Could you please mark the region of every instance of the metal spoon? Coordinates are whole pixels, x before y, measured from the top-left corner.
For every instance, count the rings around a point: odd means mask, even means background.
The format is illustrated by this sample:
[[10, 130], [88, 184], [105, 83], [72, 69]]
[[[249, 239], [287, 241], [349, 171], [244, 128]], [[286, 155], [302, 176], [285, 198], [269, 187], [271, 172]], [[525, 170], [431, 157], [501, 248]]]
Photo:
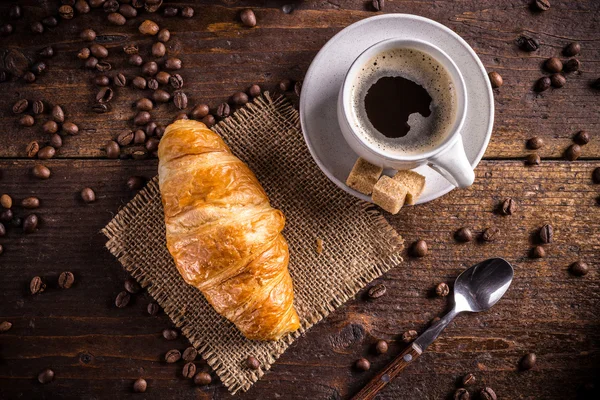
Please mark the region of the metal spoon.
[[466, 270], [457, 277], [454, 286], [454, 306], [446, 315], [429, 328], [383, 370], [368, 383], [358, 394], [354, 396], [352, 400], [364, 400], [371, 399], [407, 366], [418, 358], [427, 347], [432, 343], [457, 315], [463, 312], [478, 312], [487, 310], [495, 304], [507, 291], [513, 279], [513, 268], [508, 262], [500, 258], [493, 258], [482, 262]]

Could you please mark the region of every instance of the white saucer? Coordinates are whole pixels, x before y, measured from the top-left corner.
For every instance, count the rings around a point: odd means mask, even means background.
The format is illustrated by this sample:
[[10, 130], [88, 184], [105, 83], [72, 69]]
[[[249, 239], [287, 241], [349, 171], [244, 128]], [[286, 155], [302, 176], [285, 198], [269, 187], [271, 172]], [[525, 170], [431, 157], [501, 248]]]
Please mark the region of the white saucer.
[[[459, 36], [448, 28], [432, 20], [409, 14], [386, 14], [365, 19], [351, 25], [337, 34], [322, 48], [313, 61], [304, 79], [300, 104], [301, 125], [306, 143], [314, 159], [323, 172], [342, 189], [365, 201], [372, 202], [371, 197], [358, 192], [346, 186], [345, 181], [355, 162], [358, 157], [345, 142], [338, 124], [336, 111], [338, 94], [346, 74], [352, 63], [365, 49], [385, 39], [408, 37], [427, 41], [441, 48], [456, 63], [464, 78], [467, 86], [468, 106], [467, 113], [462, 133], [467, 156], [473, 168], [477, 166], [487, 147], [492, 131], [494, 115], [494, 107], [492, 90], [483, 64], [470, 46]], [[432, 169], [425, 165], [414, 170], [426, 177], [426, 188], [417, 203], [425, 203], [438, 198], [452, 190], [454, 186]]]

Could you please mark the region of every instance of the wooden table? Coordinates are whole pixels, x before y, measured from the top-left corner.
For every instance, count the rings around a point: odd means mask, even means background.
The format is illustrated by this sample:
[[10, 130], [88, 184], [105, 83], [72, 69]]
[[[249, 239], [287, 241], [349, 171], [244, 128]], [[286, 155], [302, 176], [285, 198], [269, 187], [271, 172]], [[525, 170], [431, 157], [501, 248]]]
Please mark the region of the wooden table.
[[[423, 330], [432, 318], [444, 312], [446, 301], [429, 295], [437, 282], [450, 281], [466, 267], [488, 257], [501, 256], [515, 264], [515, 281], [504, 299], [487, 314], [461, 316], [423, 356], [379, 395], [381, 399], [450, 399], [461, 377], [471, 371], [478, 379], [472, 390], [488, 385], [503, 399], [571, 399], [582, 393], [582, 387], [597, 378], [600, 366], [600, 242], [599, 185], [592, 184], [592, 170], [600, 165], [600, 93], [589, 86], [600, 74], [600, 1], [556, 1], [548, 12], [532, 13], [525, 0], [387, 1], [385, 11], [423, 15], [444, 24], [460, 34], [477, 52], [487, 69], [502, 74], [505, 85], [495, 90], [496, 118], [493, 135], [473, 186], [388, 218], [409, 244], [420, 238], [427, 241], [431, 252], [423, 259], [410, 258], [377, 281], [387, 286], [387, 294], [376, 301], [365, 302], [361, 293], [297, 341], [254, 388], [237, 398], [250, 399], [337, 399], [350, 397], [405, 347], [399, 336], [408, 329]], [[132, 125], [130, 103], [142, 95], [130, 87], [118, 90], [111, 114], [95, 114], [90, 111], [97, 90], [91, 81], [95, 73], [85, 69], [75, 55], [84, 44], [78, 37], [82, 28], [93, 27], [110, 51], [109, 61], [129, 78], [137, 75], [137, 68], [127, 65], [121, 47], [128, 43], [138, 44], [145, 59], [154, 40], [136, 33], [142, 15], [120, 27], [107, 25], [102, 9], [78, 16], [39, 36], [28, 31], [29, 22], [57, 12], [57, 1], [39, 2], [28, 0], [11, 36], [0, 38], [2, 57], [11, 49], [20, 51], [32, 62], [38, 49], [51, 44], [57, 54], [48, 61], [48, 70], [32, 85], [17, 79], [0, 84], [0, 192], [10, 194], [17, 201], [34, 194], [42, 200], [39, 229], [31, 235], [14, 228], [0, 240], [5, 252], [0, 257], [0, 319], [13, 322], [12, 330], [0, 334], [0, 398], [129, 398], [133, 380], [143, 375], [150, 386], [143, 398], [230, 398], [218, 380], [206, 387], [196, 387], [180, 377], [181, 366], [161, 363], [161, 356], [172, 347], [186, 348], [187, 340], [165, 341], [160, 332], [171, 323], [165, 315], [147, 316], [148, 295], [138, 295], [126, 309], [116, 309], [114, 299], [127, 275], [106, 249], [100, 230], [133, 195], [124, 184], [130, 175], [155, 176], [157, 160], [108, 160], [104, 152], [104, 143]], [[159, 13], [150, 17], [173, 33], [167, 51], [183, 59], [185, 88], [191, 104], [206, 102], [213, 107], [254, 82], [271, 91], [282, 78], [301, 80], [316, 52], [337, 32], [352, 23], [375, 14], [366, 0], [297, 1], [291, 14], [284, 14], [281, 1], [203, 1], [196, 2], [194, 19], [165, 18]], [[44, 162], [52, 171], [52, 177], [44, 182], [31, 177], [28, 170], [38, 161], [26, 157], [25, 146], [32, 140], [46, 141], [39, 120], [32, 128], [21, 128], [10, 108], [19, 97], [62, 105], [69, 119], [80, 126], [79, 136], [68, 137], [55, 158]], [[559, 56], [562, 48], [573, 40], [581, 43], [581, 72], [568, 75], [565, 88], [535, 94], [531, 86], [543, 74], [540, 67], [545, 58]], [[464, 225], [479, 233], [490, 225], [501, 229], [496, 242], [456, 244], [452, 233]], [[539, 226], [550, 222], [555, 228], [555, 242], [545, 246], [548, 256], [537, 261], [529, 257]], [[588, 130], [593, 137], [578, 161], [568, 162], [561, 156], [578, 130]], [[541, 166], [525, 167], [526, 140], [536, 135], [544, 139]], [[542, 47], [535, 53], [518, 51], [514, 39], [522, 33], [539, 38]], [[242, 7], [254, 7], [259, 23], [254, 29], [242, 27], [236, 18]], [[74, 272], [77, 282], [69, 291], [56, 289], [56, 278], [65, 269]], [[507, 196], [516, 199], [519, 208], [513, 216], [501, 216], [494, 210]], [[29, 295], [29, 280], [38, 274], [47, 280], [50, 287], [41, 295]], [[528, 352], [536, 352], [539, 361], [533, 371], [518, 371], [518, 360]], [[591, 272], [582, 278], [571, 275], [567, 267], [576, 260], [587, 261]], [[170, 103], [153, 113], [160, 124], [167, 124], [178, 110]], [[37, 373], [48, 366], [56, 372], [56, 380], [46, 386], [37, 382]], [[390, 352], [381, 356], [373, 355], [373, 343], [380, 338], [390, 341]], [[96, 190], [97, 202], [84, 205], [78, 191], [88, 186]], [[372, 361], [371, 371], [360, 373], [351, 367], [361, 355]], [[4, 1], [0, 7], [3, 23], [9, 4]]]

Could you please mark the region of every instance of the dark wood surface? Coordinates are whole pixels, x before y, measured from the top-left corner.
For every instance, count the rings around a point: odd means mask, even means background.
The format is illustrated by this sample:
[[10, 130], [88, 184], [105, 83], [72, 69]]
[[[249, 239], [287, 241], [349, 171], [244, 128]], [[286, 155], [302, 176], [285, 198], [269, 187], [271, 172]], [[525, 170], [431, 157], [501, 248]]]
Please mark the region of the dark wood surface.
[[[501, 399], [570, 399], [582, 394], [584, 384], [596, 381], [600, 367], [600, 277], [598, 272], [600, 251], [599, 185], [592, 184], [591, 171], [600, 165], [600, 93], [588, 87], [600, 74], [600, 3], [596, 1], [553, 1], [550, 11], [532, 14], [526, 1], [386, 1], [386, 12], [416, 13], [445, 24], [462, 36], [478, 53], [487, 69], [501, 72], [505, 86], [495, 90], [496, 120], [492, 139], [473, 186], [388, 218], [409, 244], [421, 237], [429, 243], [430, 253], [423, 259], [410, 258], [377, 281], [388, 286], [385, 297], [367, 302], [362, 292], [298, 340], [242, 399], [348, 399], [405, 348], [400, 335], [409, 328], [422, 331], [433, 317], [443, 314], [447, 301], [430, 296], [437, 282], [450, 282], [465, 268], [487, 257], [502, 256], [515, 265], [515, 281], [505, 298], [486, 314], [459, 316], [434, 344], [380, 393], [379, 399], [450, 399], [460, 378], [470, 371], [478, 377], [471, 393], [488, 384]], [[100, 9], [66, 22], [42, 35], [36, 36], [27, 29], [29, 21], [55, 13], [57, 2], [25, 1], [25, 17], [15, 23], [16, 33], [0, 39], [0, 51], [18, 50], [32, 61], [37, 50], [50, 43], [57, 50], [46, 74], [29, 86], [18, 80], [0, 83], [0, 192], [10, 194], [16, 202], [32, 194], [41, 198], [39, 230], [27, 236], [14, 228], [0, 240], [5, 252], [0, 256], [0, 319], [13, 322], [12, 330], [0, 334], [0, 398], [126, 398], [132, 395], [132, 381], [141, 376], [149, 382], [144, 398], [231, 398], [217, 379], [208, 387], [196, 387], [181, 377], [182, 364], [168, 365], [160, 360], [169, 348], [185, 349], [187, 340], [165, 341], [160, 332], [171, 325], [165, 315], [147, 316], [148, 295], [137, 295], [126, 309], [117, 309], [113, 304], [127, 274], [104, 248], [105, 238], [98, 232], [133, 195], [124, 185], [130, 175], [154, 176], [157, 160], [106, 160], [103, 144], [131, 124], [133, 113], [129, 105], [142, 94], [129, 87], [118, 91], [110, 114], [99, 115], [89, 112], [96, 90], [90, 81], [95, 74], [84, 69], [75, 55], [84, 44], [78, 37], [83, 28], [94, 27], [111, 52], [109, 60], [130, 78], [138, 72], [123, 61], [122, 44], [136, 42], [147, 60], [152, 40], [135, 32], [145, 13], [122, 27], [108, 26]], [[366, 1], [205, 1], [196, 2], [194, 19], [150, 17], [173, 32], [167, 50], [183, 60], [182, 74], [191, 103], [208, 102], [212, 107], [255, 82], [272, 91], [282, 78], [301, 79], [317, 51], [330, 37], [352, 22], [374, 15]], [[80, 125], [80, 135], [67, 138], [55, 159], [47, 161], [53, 176], [44, 182], [30, 177], [29, 170], [37, 161], [25, 159], [25, 147], [30, 140], [46, 140], [39, 121], [31, 128], [20, 128], [10, 110], [14, 101], [22, 97], [62, 104], [69, 119]], [[556, 56], [570, 40], [582, 43], [580, 73], [568, 75], [566, 87], [536, 95], [531, 89], [545, 57]], [[496, 242], [456, 244], [452, 232], [465, 225], [479, 233], [489, 226], [501, 228]], [[532, 261], [528, 256], [540, 226], [550, 222], [555, 228], [555, 242], [546, 246], [547, 258]], [[593, 135], [580, 160], [571, 163], [560, 158], [575, 133], [583, 128]], [[539, 152], [543, 160], [539, 167], [524, 167], [525, 141], [536, 134], [547, 143]], [[524, 53], [517, 50], [513, 40], [522, 33], [538, 37], [543, 47], [536, 53]], [[255, 29], [242, 28], [235, 18], [242, 7], [254, 7], [259, 23]], [[520, 205], [513, 216], [501, 216], [494, 210], [509, 195]], [[42, 276], [50, 285], [42, 295], [30, 296], [28, 285], [34, 275]], [[55, 289], [59, 273], [73, 270], [77, 283], [69, 290]], [[518, 360], [528, 352], [536, 352], [539, 361], [532, 371], [518, 371]], [[578, 259], [588, 263], [591, 272], [583, 278], [569, 274], [568, 265]], [[166, 125], [178, 110], [170, 103], [153, 114], [158, 122]], [[47, 366], [55, 370], [56, 380], [47, 386], [37, 383], [37, 374]], [[84, 205], [77, 195], [86, 185], [96, 190], [97, 202]], [[390, 340], [390, 352], [379, 357], [372, 352], [377, 339]], [[362, 355], [371, 361], [371, 371], [358, 373], [351, 365]], [[9, 2], [1, 2], [0, 21], [5, 22]], [[291, 14], [284, 14], [280, 7], [289, 2], [297, 7]]]

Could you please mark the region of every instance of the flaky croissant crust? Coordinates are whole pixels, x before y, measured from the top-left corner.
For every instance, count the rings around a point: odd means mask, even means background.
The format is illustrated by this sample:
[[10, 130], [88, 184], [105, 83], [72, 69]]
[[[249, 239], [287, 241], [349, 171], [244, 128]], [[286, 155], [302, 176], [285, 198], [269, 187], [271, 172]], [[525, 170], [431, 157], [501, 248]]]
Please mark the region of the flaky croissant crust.
[[167, 246], [183, 279], [200, 290], [216, 311], [234, 323], [247, 338], [258, 340], [274, 340], [299, 328], [299, 319], [293, 305], [293, 284], [288, 270], [289, 254], [287, 243], [281, 234], [285, 221], [284, 213], [271, 207], [267, 196], [257, 179], [247, 165], [233, 155], [221, 138], [202, 123], [191, 120], [180, 120], [168, 126], [159, 146], [159, 181], [165, 217]]

